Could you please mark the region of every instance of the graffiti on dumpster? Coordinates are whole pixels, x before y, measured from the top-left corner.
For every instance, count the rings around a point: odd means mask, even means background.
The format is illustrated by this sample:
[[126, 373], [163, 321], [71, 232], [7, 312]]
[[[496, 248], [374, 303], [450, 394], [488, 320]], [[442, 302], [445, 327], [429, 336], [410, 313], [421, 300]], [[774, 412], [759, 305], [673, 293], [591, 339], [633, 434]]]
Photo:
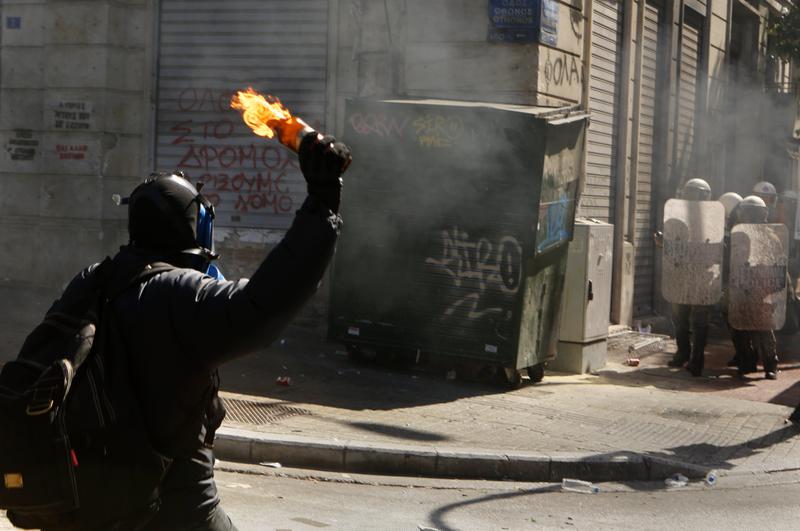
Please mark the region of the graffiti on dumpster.
[[[458, 288], [459, 298], [444, 310], [444, 317], [450, 317], [465, 312], [466, 319], [479, 319], [490, 314], [494, 314], [510, 318], [510, 304], [502, 306], [498, 304], [510, 299], [519, 291], [522, 275], [521, 267], [522, 247], [514, 236], [502, 236], [494, 242], [487, 238], [471, 238], [469, 234], [455, 227], [441, 232], [441, 252], [426, 259], [426, 264], [451, 278], [453, 288]], [[491, 302], [487, 301], [490, 291], [492, 295]]]
[[418, 144], [423, 147], [449, 147], [454, 146], [459, 139], [464, 135], [464, 125], [461, 119], [457, 117], [432, 114], [428, 114], [419, 117], [414, 120], [413, 124]]
[[406, 127], [410, 118], [404, 118], [401, 120], [395, 117], [380, 113], [355, 113], [349, 119], [351, 127], [357, 134], [367, 136], [375, 136], [383, 138], [389, 138], [393, 137], [402, 138]]
[[381, 113], [354, 113], [349, 119], [349, 125], [357, 135], [376, 137], [382, 139], [407, 139], [425, 148], [445, 148], [452, 147], [472, 133], [465, 125], [461, 118], [434, 113], [423, 113], [412, 120], [407, 117], [399, 117]]

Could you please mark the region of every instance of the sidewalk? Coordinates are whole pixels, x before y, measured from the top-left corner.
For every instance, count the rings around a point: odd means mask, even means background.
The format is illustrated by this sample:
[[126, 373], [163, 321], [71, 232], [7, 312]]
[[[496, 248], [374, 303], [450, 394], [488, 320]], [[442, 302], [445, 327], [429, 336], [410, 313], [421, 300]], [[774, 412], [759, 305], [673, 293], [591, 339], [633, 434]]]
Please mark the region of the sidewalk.
[[[335, 347], [291, 329], [286, 339], [268, 350], [225, 367], [221, 376], [230, 414], [218, 436], [217, 453], [222, 459], [281, 463], [285, 465], [348, 471], [493, 479], [510, 478], [538, 481], [575, 477], [596, 480], [661, 479], [677, 471], [696, 478], [715, 468], [721, 475], [762, 473], [800, 469], [800, 429], [784, 422], [799, 397], [800, 353], [787, 354], [778, 381], [766, 381], [759, 373], [742, 382], [724, 365], [731, 353], [723, 337], [709, 347], [707, 378], [693, 378], [684, 370], [666, 368], [669, 350], [648, 355], [637, 368], [623, 366], [624, 353], [611, 352], [608, 366], [596, 375], [546, 374], [543, 382], [507, 392], [492, 384], [446, 380], [444, 373], [429, 373], [372, 365], [354, 365]], [[278, 376], [291, 376], [293, 385], [284, 387], [275, 383]]]

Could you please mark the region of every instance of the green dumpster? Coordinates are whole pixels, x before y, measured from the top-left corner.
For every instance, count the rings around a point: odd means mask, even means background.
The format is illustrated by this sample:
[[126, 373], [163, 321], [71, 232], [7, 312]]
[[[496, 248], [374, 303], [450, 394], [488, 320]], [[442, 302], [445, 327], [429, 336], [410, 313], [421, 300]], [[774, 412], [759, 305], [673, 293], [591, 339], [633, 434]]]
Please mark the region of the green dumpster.
[[575, 108], [548, 108], [437, 100], [349, 100], [346, 106], [345, 141], [353, 148], [354, 162], [346, 177], [341, 211], [345, 221], [332, 272], [328, 338], [358, 349], [470, 360], [502, 368], [509, 385], [518, 386], [525, 369], [534, 382], [542, 379], [545, 362], [554, 354], [568, 243], [571, 239], [580, 184], [586, 116]]

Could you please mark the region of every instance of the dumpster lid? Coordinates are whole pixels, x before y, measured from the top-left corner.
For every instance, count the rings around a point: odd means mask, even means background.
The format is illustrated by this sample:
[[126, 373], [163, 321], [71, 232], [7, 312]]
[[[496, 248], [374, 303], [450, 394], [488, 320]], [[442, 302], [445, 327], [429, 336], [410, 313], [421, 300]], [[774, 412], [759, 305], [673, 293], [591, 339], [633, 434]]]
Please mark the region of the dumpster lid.
[[561, 123], [583, 119], [589, 115], [578, 105], [556, 107], [536, 106], [488, 102], [457, 100], [435, 99], [383, 99], [385, 100], [377, 100], [382, 103], [389, 103], [410, 104], [444, 106], [461, 107], [484, 108], [496, 109], [529, 114], [548, 119], [561, 121]]

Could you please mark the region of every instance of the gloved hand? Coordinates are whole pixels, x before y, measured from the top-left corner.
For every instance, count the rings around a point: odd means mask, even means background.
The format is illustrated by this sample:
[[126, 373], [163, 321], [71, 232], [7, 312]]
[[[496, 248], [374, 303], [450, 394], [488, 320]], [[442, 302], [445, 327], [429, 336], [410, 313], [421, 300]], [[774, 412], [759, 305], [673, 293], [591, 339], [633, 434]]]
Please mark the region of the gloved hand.
[[306, 180], [308, 193], [315, 196], [327, 206], [333, 213], [338, 213], [342, 186], [341, 176], [352, 160], [350, 149], [344, 144], [335, 140], [333, 136], [322, 136], [315, 133], [308, 133], [301, 142], [298, 154], [301, 170]]

